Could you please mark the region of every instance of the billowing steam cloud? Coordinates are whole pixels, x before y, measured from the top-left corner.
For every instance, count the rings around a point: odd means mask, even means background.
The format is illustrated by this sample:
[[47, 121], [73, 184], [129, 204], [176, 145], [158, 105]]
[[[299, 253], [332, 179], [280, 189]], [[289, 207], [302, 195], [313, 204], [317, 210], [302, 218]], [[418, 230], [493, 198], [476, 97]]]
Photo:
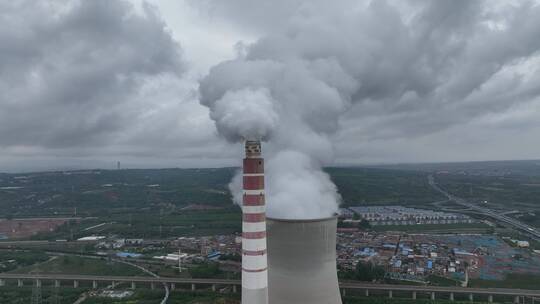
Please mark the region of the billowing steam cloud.
[[[328, 136], [337, 130], [339, 116], [349, 105], [350, 93], [355, 89], [355, 83], [333, 59], [322, 59], [313, 61], [297, 60], [280, 61], [274, 60], [248, 60], [240, 59], [220, 64], [212, 69], [210, 74], [201, 83], [201, 102], [210, 107], [211, 115], [221, 135], [233, 142], [243, 139], [268, 139], [266, 174], [268, 216], [279, 218], [317, 218], [330, 216], [336, 212], [340, 201], [340, 197], [335, 186], [321, 168], [322, 163], [332, 159], [333, 150]], [[240, 203], [241, 183], [239, 174], [231, 184], [231, 190], [236, 196], [236, 201]]]
[[[352, 136], [369, 144], [370, 139], [401, 137], [407, 133], [433, 132], [492, 111], [499, 111], [513, 105], [508, 100], [531, 100], [529, 93], [518, 96], [501, 94], [497, 79], [503, 79], [504, 85], [532, 87], [534, 78], [519, 77], [519, 64], [539, 54], [540, 40], [525, 38], [539, 35], [540, 6], [530, 1], [496, 6], [486, 5], [481, 1], [414, 1], [392, 4], [386, 1], [340, 1], [336, 4], [325, 1], [276, 1], [272, 4], [285, 9], [276, 11], [280, 18], [266, 12], [266, 7], [248, 1], [238, 0], [225, 3], [216, 2], [216, 8], [239, 22], [254, 23], [267, 34], [247, 47], [245, 54], [234, 60], [223, 62], [214, 67], [200, 85], [201, 103], [209, 107], [220, 133], [231, 141], [255, 135], [263, 138], [272, 135], [265, 147], [267, 162], [268, 214], [273, 217], [306, 218], [330, 216], [337, 209], [339, 198], [335, 187], [320, 166], [333, 158], [331, 136], [339, 129], [340, 117], [362, 123]], [[269, 117], [265, 119], [248, 119], [240, 116], [253, 112], [253, 118], [262, 114], [252, 109], [260, 102]], [[511, 82], [500, 76], [506, 70], [511, 70]], [[238, 183], [233, 183], [233, 191], [239, 191]], [[351, 114], [343, 115], [352, 106]], [[288, 21], [276, 24], [276, 19]], [[389, 130], [386, 125], [398, 126]]]
[[215, 122], [221, 134], [231, 141], [236, 141], [244, 139], [261, 140], [267, 139], [278, 124], [278, 116], [274, 110], [274, 101], [266, 88], [254, 89], [247, 88], [236, 91], [228, 91], [221, 99], [217, 100], [211, 109], [211, 117]]
[[[289, 150], [279, 152], [267, 161], [267, 165], [266, 184], [268, 185], [266, 193], [268, 203], [267, 208], [267, 212], [270, 217], [278, 218], [301, 219], [310, 219], [330, 216], [336, 212], [336, 208], [340, 198], [337, 192], [336, 186], [332, 183], [328, 175], [321, 171], [320, 167], [304, 153]], [[242, 176], [240, 171], [233, 179], [230, 185], [231, 193], [232, 191], [236, 203], [241, 204], [242, 200]]]

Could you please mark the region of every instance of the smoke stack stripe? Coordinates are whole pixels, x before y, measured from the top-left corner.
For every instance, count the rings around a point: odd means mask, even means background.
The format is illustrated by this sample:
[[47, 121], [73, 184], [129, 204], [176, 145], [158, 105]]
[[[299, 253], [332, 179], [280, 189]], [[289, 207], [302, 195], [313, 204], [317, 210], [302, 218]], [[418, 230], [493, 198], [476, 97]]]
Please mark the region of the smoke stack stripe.
[[242, 253], [242, 304], [268, 304], [268, 280], [267, 257], [266, 224], [266, 213], [264, 183], [264, 161], [261, 155], [261, 145], [260, 141], [246, 141], [245, 146], [245, 157], [243, 161], [243, 203], [242, 210], [243, 214]]

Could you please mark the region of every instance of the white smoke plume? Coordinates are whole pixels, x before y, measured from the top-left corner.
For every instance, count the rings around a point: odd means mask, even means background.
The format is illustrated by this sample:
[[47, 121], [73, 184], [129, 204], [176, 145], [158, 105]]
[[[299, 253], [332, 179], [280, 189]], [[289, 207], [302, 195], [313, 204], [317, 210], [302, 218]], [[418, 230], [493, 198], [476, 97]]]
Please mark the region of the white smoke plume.
[[[312, 0], [274, 1], [271, 5], [282, 9], [271, 10], [257, 2], [244, 0], [210, 2], [214, 9], [238, 22], [240, 26], [252, 25], [264, 33], [259, 40], [245, 48], [245, 52], [236, 59], [220, 63], [200, 83], [201, 103], [209, 107], [220, 133], [231, 141], [247, 136], [247, 130], [254, 129], [257, 135], [271, 134], [265, 147], [269, 217], [308, 218], [328, 216], [337, 209], [340, 195], [320, 167], [333, 160], [332, 138], [341, 124], [354, 119], [359, 127], [348, 131], [360, 141], [370, 144], [370, 140], [401, 137], [405, 134], [422, 134], [427, 131], [439, 130], [486, 113], [511, 107], [510, 99], [530, 100], [526, 98], [501, 97], [496, 90], [501, 85], [486, 85], [506, 68], [538, 54], [540, 40], [527, 38], [539, 35], [540, 6], [528, 0], [515, 4], [488, 5], [483, 1], [357, 1], [349, 0], [334, 2]], [[265, 89], [266, 100], [273, 103], [269, 115], [277, 114], [275, 124], [264, 123], [264, 128], [240, 117], [223, 117], [222, 113], [243, 115], [241, 110], [233, 110], [226, 107], [242, 107], [243, 102], [225, 102], [223, 97], [240, 91]], [[533, 84], [525, 77], [518, 80], [527, 87]], [[218, 111], [217, 104], [228, 109]], [[252, 99], [243, 96], [244, 103]], [[387, 125], [398, 126], [388, 130]]]
[[[243, 139], [254, 139], [269, 140], [263, 149], [267, 160], [265, 168], [266, 175], [267, 211], [269, 217], [305, 219], [328, 217], [337, 212], [340, 199], [337, 189], [328, 176], [321, 168], [322, 164], [332, 160], [333, 150], [328, 136], [338, 130], [338, 117], [347, 109], [349, 102], [347, 95], [355, 89], [355, 83], [333, 59], [311, 61], [299, 60], [291, 60], [286, 62], [274, 60], [249, 60], [239, 59], [220, 64], [212, 69], [210, 73], [201, 83], [201, 102], [210, 108], [211, 118], [215, 121], [219, 133], [231, 142], [237, 142]], [[237, 203], [241, 203], [241, 177], [239, 173], [231, 184], [231, 190]]]
[[[285, 150], [273, 155], [266, 163], [266, 189], [267, 213], [269, 217], [287, 219], [312, 219], [332, 216], [337, 210], [337, 206], [341, 199], [334, 185], [327, 174], [322, 171], [320, 166], [307, 155], [298, 151]], [[241, 205], [242, 201], [242, 175], [240, 170], [235, 176], [229, 186], [235, 202]]]
[[236, 91], [227, 91], [221, 99], [217, 100], [211, 109], [211, 117], [215, 122], [217, 127], [221, 134], [229, 140], [235, 142], [243, 139], [252, 140], [264, 140], [269, 137], [278, 124], [279, 118], [274, 109], [275, 102], [266, 88], [254, 89], [246, 88]]

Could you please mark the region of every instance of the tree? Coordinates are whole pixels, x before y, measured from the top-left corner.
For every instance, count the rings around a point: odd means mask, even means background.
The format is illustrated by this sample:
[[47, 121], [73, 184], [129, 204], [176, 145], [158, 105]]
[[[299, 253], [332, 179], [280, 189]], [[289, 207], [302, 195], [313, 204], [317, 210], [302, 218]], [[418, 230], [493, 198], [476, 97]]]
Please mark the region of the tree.
[[383, 279], [385, 275], [385, 271], [383, 267], [376, 265], [370, 262], [366, 262], [360, 261], [357, 265], [355, 275], [355, 279], [361, 281], [370, 281], [379, 280]]
[[190, 274], [194, 278], [215, 278], [222, 274], [222, 272], [219, 268], [219, 265], [216, 263], [203, 263], [189, 269]]
[[370, 221], [368, 221], [364, 219], [360, 221], [359, 226], [359, 227], [363, 229], [367, 229], [371, 228], [371, 226], [369, 222]]

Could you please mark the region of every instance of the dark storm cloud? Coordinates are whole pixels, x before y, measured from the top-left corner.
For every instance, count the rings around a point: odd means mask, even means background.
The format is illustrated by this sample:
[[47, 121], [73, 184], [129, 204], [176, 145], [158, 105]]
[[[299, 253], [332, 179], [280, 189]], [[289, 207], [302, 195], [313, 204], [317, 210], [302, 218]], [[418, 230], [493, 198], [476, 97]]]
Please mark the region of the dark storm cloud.
[[83, 145], [103, 144], [109, 141], [114, 132], [123, 130], [132, 126], [140, 110], [130, 105], [130, 101], [136, 97], [140, 86], [150, 79], [164, 74], [179, 75], [184, 68], [180, 58], [180, 47], [165, 29], [165, 25], [151, 6], [144, 5], [141, 14], [135, 12], [133, 6], [127, 2], [118, 0], [93, 0], [89, 1], [5, 1], [0, 4], [0, 127], [0, 146], [42, 146], [54, 148]]

